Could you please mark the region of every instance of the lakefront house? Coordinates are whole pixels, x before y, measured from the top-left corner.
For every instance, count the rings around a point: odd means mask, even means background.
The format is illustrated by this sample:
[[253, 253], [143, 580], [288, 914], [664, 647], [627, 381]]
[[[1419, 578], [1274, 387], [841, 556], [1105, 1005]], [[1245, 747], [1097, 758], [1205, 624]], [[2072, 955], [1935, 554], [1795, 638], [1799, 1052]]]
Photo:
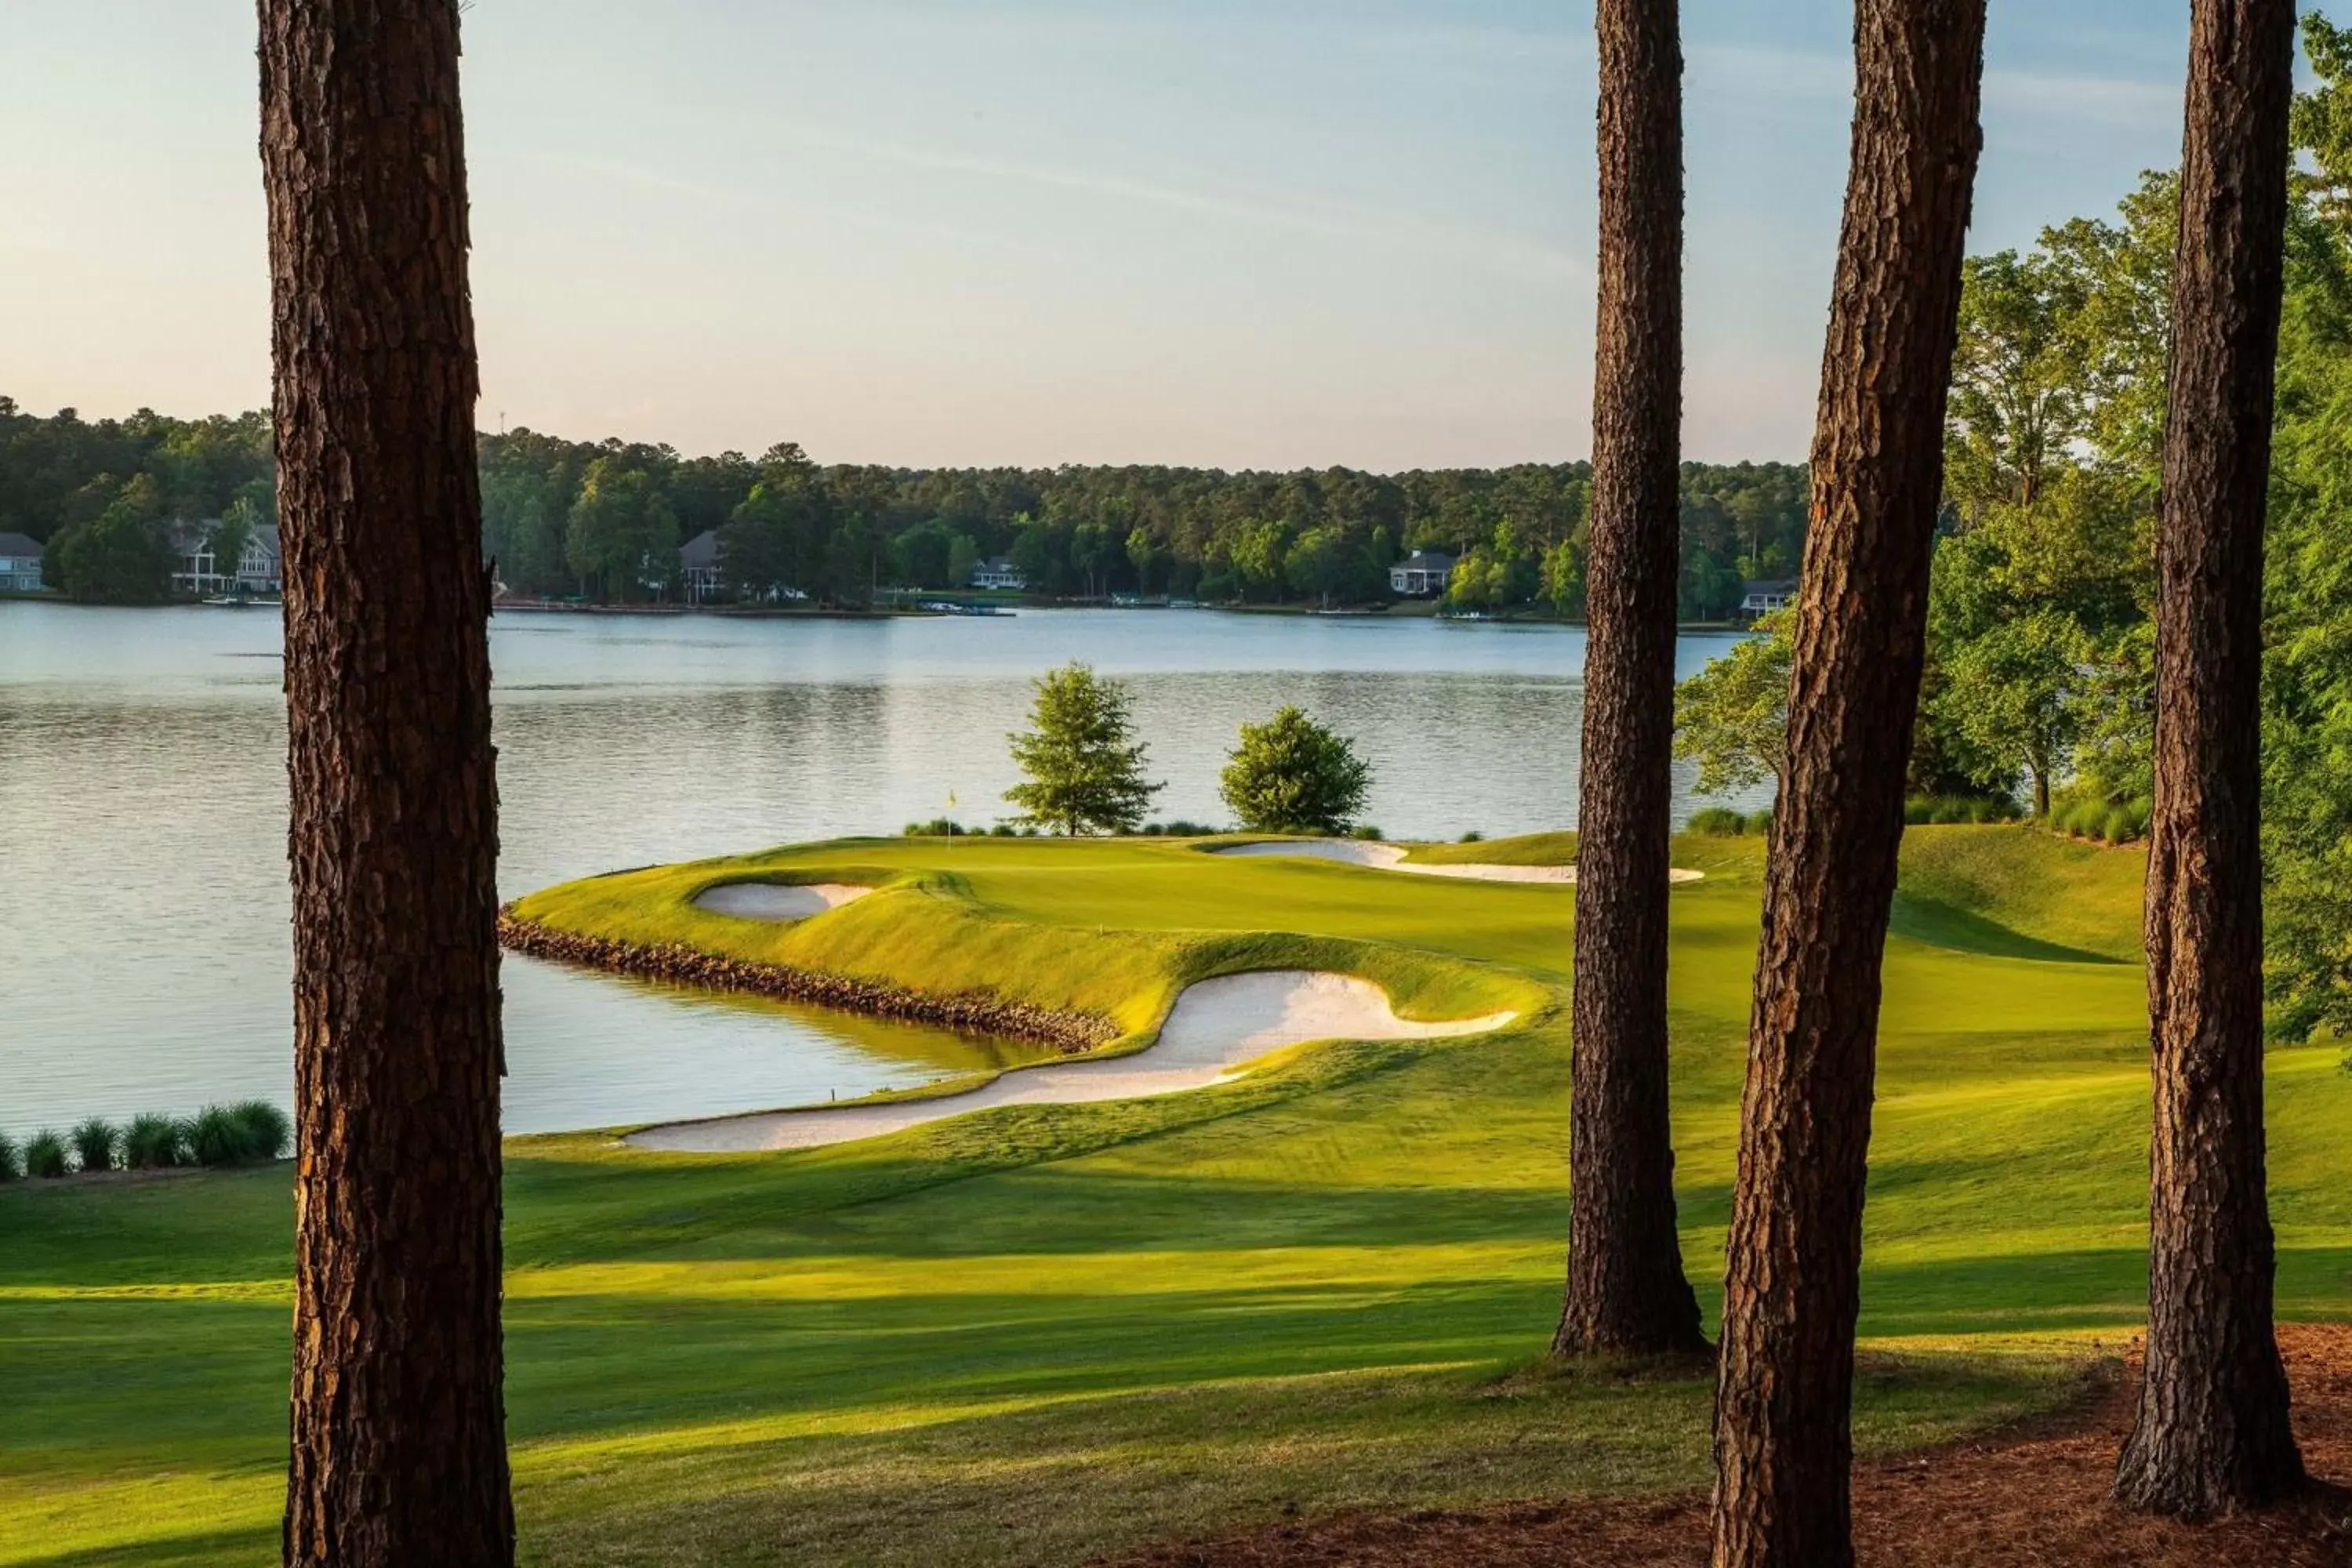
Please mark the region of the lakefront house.
[[973, 568], [970, 584], [975, 588], [1022, 591], [1027, 587], [1025, 574], [1008, 558], [999, 557], [982, 562]]
[[1763, 616], [1786, 609], [1792, 601], [1798, 585], [1794, 580], [1747, 580], [1742, 584], [1743, 595], [1737, 611], [1737, 618], [1743, 622], [1752, 622]]
[[1388, 572], [1391, 593], [1409, 597], [1423, 597], [1442, 595], [1445, 590], [1456, 563], [1454, 556], [1436, 552], [1416, 550], [1404, 559], [1392, 564]]
[[21, 532], [0, 532], [0, 592], [37, 593], [43, 590], [43, 545]]
[[282, 591], [282, 563], [275, 525], [250, 532], [236, 563], [223, 563], [216, 554], [216, 539], [223, 523], [216, 519], [173, 524], [168, 535], [175, 559], [171, 585], [175, 592], [202, 596], [235, 593], [251, 595], [278, 594]]
[[688, 605], [707, 604], [719, 595], [722, 583], [721, 549], [718, 531], [709, 529], [679, 548], [682, 589]]

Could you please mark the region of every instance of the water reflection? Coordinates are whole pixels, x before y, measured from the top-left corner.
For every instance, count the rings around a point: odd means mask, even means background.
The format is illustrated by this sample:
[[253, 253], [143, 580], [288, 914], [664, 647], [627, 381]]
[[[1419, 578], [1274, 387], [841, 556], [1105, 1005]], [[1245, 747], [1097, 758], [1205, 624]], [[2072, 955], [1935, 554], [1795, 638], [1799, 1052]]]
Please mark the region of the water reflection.
[[[1223, 821], [1214, 779], [1238, 724], [1293, 701], [1355, 737], [1376, 772], [1369, 816], [1394, 837], [1451, 837], [1570, 826], [1575, 804], [1583, 637], [1576, 631], [1177, 613], [1059, 612], [994, 620], [856, 623], [502, 616], [494, 628], [504, 887], [510, 894], [593, 871], [899, 826], [943, 814], [987, 823], [1013, 776], [1003, 737], [1023, 721], [1034, 672], [1074, 656], [1132, 680], [1165, 816]], [[0, 1131], [252, 1095], [285, 1100], [291, 1085], [283, 720], [274, 616], [212, 610], [109, 611], [0, 602]], [[738, 1001], [712, 1002], [513, 959], [507, 964], [508, 1126], [520, 1131], [721, 1112], [917, 1082], [982, 1064], [990, 1047], [936, 1031]], [[1685, 671], [1724, 645], [1686, 638]]]

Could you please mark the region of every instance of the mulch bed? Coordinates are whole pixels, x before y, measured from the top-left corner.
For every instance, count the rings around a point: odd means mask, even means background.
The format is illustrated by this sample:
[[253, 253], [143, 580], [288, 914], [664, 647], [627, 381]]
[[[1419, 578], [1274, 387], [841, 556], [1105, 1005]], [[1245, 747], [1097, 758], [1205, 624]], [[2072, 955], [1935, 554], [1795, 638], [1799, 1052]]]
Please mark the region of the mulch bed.
[[[2279, 1339], [2294, 1389], [2296, 1425], [2307, 1469], [2324, 1479], [2291, 1507], [2195, 1527], [2125, 1512], [2108, 1500], [2116, 1460], [2132, 1417], [2137, 1374], [2117, 1380], [2084, 1410], [2055, 1422], [1859, 1468], [1855, 1480], [1856, 1544], [1860, 1568], [2348, 1568], [2352, 1558], [2352, 1325], [2283, 1325]], [[1349, 1516], [1255, 1529], [1210, 1540], [1165, 1545], [1107, 1561], [1106, 1568], [1691, 1568], [1708, 1561], [1705, 1497], [1656, 1501], [1596, 1500], [1474, 1511]]]

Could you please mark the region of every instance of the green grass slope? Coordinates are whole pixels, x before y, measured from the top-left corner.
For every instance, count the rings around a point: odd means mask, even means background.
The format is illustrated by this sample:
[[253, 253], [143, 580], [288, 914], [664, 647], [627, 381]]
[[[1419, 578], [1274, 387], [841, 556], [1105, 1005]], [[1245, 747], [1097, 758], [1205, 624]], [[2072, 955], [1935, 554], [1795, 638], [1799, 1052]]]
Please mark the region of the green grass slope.
[[[1373, 975], [1423, 1017], [1523, 1006], [1528, 1018], [1490, 1037], [1307, 1048], [1215, 1089], [1123, 1104], [1006, 1108], [865, 1143], [779, 1155], [656, 1156], [590, 1133], [509, 1143], [509, 1391], [523, 1556], [529, 1563], [1061, 1564], [1150, 1539], [1304, 1511], [1691, 1488], [1705, 1479], [1707, 1391], [1700, 1381], [1635, 1383], [1535, 1372], [1556, 1307], [1565, 1211], [1567, 888], [1399, 877], [1302, 859], [1223, 859], [1167, 841], [856, 840], [595, 879], [523, 900], [522, 912], [555, 924], [1114, 1015], [1139, 1045], [1183, 982], [1224, 969], [1313, 963]], [[1865, 1269], [1861, 1438], [1873, 1450], [1930, 1441], [2062, 1398], [2078, 1359], [2127, 1334], [2143, 1312], [2147, 1085], [2128, 857], [1992, 827], [1913, 830], [1905, 858], [1905, 923], [1890, 943]], [[248, 1563], [271, 1555], [281, 1494], [291, 1208], [285, 1167], [137, 1184], [0, 1187], [0, 1371], [10, 1435], [0, 1446], [0, 1563]], [[1688, 1266], [1714, 1310], [1732, 1166], [1762, 846], [1693, 837], [1674, 857], [1710, 875], [1672, 894], [1678, 1173]], [[2272, 1158], [2284, 1312], [2340, 1314], [2352, 1266], [2352, 1082], [2329, 1047], [2272, 1056]], [[882, 892], [783, 929], [703, 914], [687, 901], [710, 882], [745, 877], [867, 881]]]

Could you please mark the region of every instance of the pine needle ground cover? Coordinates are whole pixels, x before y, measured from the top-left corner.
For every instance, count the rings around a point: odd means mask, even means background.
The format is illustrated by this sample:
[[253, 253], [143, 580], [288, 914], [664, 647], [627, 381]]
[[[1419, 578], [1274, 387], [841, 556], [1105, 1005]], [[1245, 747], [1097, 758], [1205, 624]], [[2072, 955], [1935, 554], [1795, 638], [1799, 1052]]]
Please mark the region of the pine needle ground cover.
[[[1300, 1047], [1227, 1086], [1155, 1100], [1004, 1109], [864, 1143], [779, 1155], [672, 1156], [625, 1149], [606, 1131], [509, 1142], [507, 1197], [509, 1398], [524, 1559], [537, 1563], [1053, 1563], [1297, 1514], [1686, 1489], [1705, 1482], [1708, 1392], [1703, 1382], [1548, 1372], [1538, 1363], [1556, 1313], [1565, 1212], [1567, 888], [1403, 876], [1303, 859], [1215, 858], [1183, 841], [855, 840], [594, 879], [523, 899], [518, 912], [552, 925], [951, 991], [989, 986], [1038, 1005], [1104, 1012], [1137, 1049], [1183, 983], [1233, 968], [1330, 966], [1377, 978], [1413, 1017], [1520, 1008], [1523, 1022], [1486, 1037]], [[2142, 1315], [2147, 1073], [2136, 936], [2140, 854], [2070, 843], [2020, 826], [1914, 827], [1888, 963], [1864, 1290], [1861, 1442], [1874, 1453], [1929, 1443], [2074, 1399], [2085, 1365], [2119, 1353]], [[286, 1166], [0, 1190], [0, 1563], [250, 1563], [272, 1555], [282, 1494], [291, 1211]], [[1673, 858], [1707, 879], [1674, 891], [1677, 1139], [1686, 1258], [1711, 1299], [1727, 1211], [1762, 844], [1694, 837]], [[2271, 1056], [2271, 1155], [2284, 1314], [2341, 1318], [2352, 1282], [2352, 1079], [2335, 1043]], [[860, 882], [880, 890], [803, 926], [762, 926], [693, 909], [695, 892], [740, 878]], [[1570, 852], [1564, 839], [1464, 847], [1482, 861]]]

